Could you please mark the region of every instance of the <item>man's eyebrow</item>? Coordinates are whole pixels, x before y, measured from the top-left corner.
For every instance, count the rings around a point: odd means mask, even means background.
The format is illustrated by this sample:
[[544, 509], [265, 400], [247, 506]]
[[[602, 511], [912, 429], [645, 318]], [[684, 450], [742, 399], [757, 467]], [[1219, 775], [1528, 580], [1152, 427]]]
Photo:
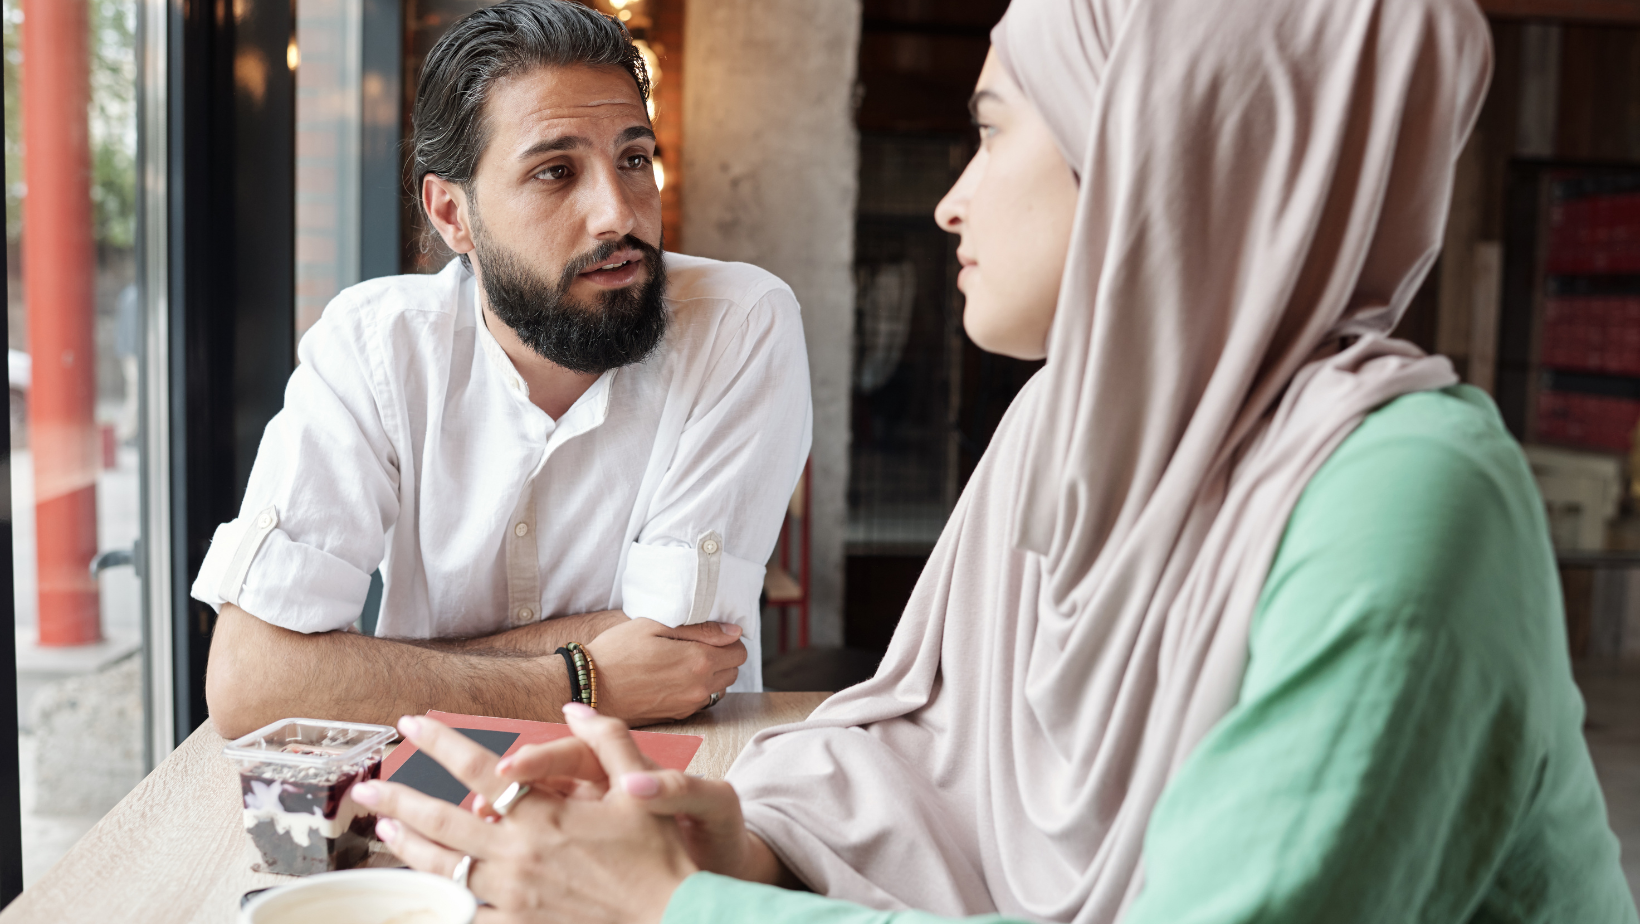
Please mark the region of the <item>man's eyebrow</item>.
[[970, 98], [968, 102], [968, 107], [971, 117], [977, 121], [978, 117], [977, 109], [982, 101], [989, 100], [997, 102], [1001, 102], [1001, 97], [993, 91], [984, 89], [975, 92]]
[[[567, 135], [538, 142], [517, 155], [519, 160], [528, 160], [543, 154], [573, 150], [592, 146], [590, 140], [583, 136]], [[654, 142], [656, 136], [650, 127], [642, 125], [634, 125], [621, 132], [614, 141], [617, 146], [626, 144], [639, 138], [646, 138]]]
[[519, 154], [518, 160], [527, 160], [542, 154], [572, 150], [584, 147], [590, 147], [590, 141], [583, 136], [566, 135], [538, 142]]
[[655, 142], [656, 138], [654, 131], [647, 125], [633, 125], [624, 130], [616, 139], [616, 145], [623, 145], [641, 138], [645, 138]]

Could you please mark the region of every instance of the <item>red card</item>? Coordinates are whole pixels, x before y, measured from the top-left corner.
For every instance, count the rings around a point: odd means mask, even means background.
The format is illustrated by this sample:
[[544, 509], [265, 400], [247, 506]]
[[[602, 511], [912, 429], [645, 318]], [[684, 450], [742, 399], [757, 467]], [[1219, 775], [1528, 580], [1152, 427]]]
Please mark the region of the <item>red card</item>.
[[[458, 714], [430, 711], [426, 715], [456, 729], [479, 733], [470, 736], [494, 750], [497, 742], [510, 734], [516, 735], [501, 756], [511, 755], [523, 747], [570, 736], [570, 729], [564, 724]], [[679, 734], [633, 731], [632, 735], [642, 753], [662, 767], [685, 771], [703, 741], [700, 736]], [[398, 781], [452, 802], [466, 788], [439, 769], [429, 768], [424, 757], [412, 778]], [[405, 741], [383, 761], [382, 778], [391, 780], [419, 750], [412, 742]], [[473, 795], [465, 791], [458, 805], [470, 810]], [[442, 775], [444, 779], [428, 779], [430, 769], [433, 776]]]

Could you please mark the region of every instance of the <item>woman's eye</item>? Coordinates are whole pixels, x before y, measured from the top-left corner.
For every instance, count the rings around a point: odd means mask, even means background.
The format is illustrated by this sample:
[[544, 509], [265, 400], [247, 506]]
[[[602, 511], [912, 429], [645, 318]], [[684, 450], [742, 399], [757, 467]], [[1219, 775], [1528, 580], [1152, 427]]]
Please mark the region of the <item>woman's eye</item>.
[[537, 178], [557, 180], [566, 178], [569, 174], [569, 168], [564, 165], [554, 165], [546, 168], [536, 174]]

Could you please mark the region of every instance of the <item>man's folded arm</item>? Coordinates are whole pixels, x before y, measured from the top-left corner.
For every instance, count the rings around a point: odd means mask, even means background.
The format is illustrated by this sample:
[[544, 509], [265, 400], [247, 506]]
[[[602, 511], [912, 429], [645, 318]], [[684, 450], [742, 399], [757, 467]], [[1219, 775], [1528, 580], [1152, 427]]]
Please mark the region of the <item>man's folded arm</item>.
[[232, 738], [284, 717], [315, 717], [393, 725], [401, 715], [423, 713], [430, 709], [470, 714], [503, 716], [546, 721], [563, 721], [558, 707], [570, 697], [567, 674], [557, 654], [536, 655], [520, 646], [497, 645], [459, 649], [402, 640], [376, 638], [345, 631], [302, 633], [272, 625], [230, 603], [220, 609], [213, 636], [206, 681], [207, 703], [217, 732]]

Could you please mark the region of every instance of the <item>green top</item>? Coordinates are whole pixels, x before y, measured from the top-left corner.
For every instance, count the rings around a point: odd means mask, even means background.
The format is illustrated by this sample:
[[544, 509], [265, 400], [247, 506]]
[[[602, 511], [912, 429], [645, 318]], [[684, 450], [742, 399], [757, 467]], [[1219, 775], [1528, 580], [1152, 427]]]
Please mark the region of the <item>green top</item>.
[[[1460, 386], [1402, 397], [1370, 415], [1319, 470], [1296, 505], [1257, 607], [1238, 703], [1199, 745], [1167, 787], [1150, 821], [1144, 851], [1145, 887], [1123, 924], [1363, 924], [1367, 922], [1636, 924], [1637, 918], [1581, 729], [1584, 709], [1570, 672], [1560, 595], [1539, 497], [1524, 459], [1483, 392]], [[891, 913], [700, 873], [683, 883], [668, 907], [665, 924], [730, 921], [924, 924], [941, 919], [921, 913]]]

